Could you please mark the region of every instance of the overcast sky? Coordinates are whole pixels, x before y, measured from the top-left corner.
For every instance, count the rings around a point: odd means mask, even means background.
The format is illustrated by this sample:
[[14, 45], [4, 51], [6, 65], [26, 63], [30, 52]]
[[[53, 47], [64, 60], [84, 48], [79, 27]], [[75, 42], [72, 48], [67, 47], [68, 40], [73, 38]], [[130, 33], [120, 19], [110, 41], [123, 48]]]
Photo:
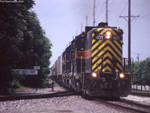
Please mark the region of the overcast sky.
[[[86, 24], [86, 15], [88, 18], [88, 26], [93, 25], [93, 1], [95, 0], [35, 0], [36, 4], [32, 10], [36, 12], [40, 21], [42, 27], [46, 33], [46, 36], [49, 38], [53, 45], [52, 50], [53, 55], [51, 59], [50, 60], [52, 65], [65, 49], [71, 40], [77, 35], [81, 33], [81, 25], [82, 23], [83, 27], [82, 31], [84, 31], [84, 27]], [[133, 18], [132, 17], [131, 32], [131, 57], [136, 61], [137, 61], [137, 57], [139, 53], [139, 60], [143, 60], [150, 56], [150, 4], [150, 0], [131, 0], [131, 5], [132, 12], [131, 10], [131, 15], [137, 16], [139, 15], [141, 17]], [[123, 38], [124, 43], [123, 48], [123, 57], [127, 57], [128, 49], [128, 25], [127, 20], [123, 19], [124, 18], [119, 18], [119, 16], [127, 16], [128, 14], [128, 0], [107, 0], [109, 1], [108, 8], [109, 6], [109, 11], [108, 22], [109, 26], [119, 27], [119, 28], [123, 29], [124, 33]], [[105, 15], [106, 13], [105, 8], [106, 4], [106, 0], [96, 0], [96, 25], [100, 22], [105, 22], [106, 20]]]

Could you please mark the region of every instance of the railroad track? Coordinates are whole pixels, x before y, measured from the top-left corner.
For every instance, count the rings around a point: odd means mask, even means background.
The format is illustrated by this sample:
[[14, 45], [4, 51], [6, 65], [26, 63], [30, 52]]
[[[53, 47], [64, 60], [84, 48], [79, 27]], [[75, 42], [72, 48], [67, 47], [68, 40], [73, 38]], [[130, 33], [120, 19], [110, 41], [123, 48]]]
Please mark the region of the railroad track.
[[117, 101], [113, 101], [101, 99], [96, 98], [95, 100], [98, 102], [100, 102], [107, 105], [114, 107], [120, 108], [128, 111], [142, 113], [150, 113], [150, 106], [138, 103], [136, 103], [136, 102], [124, 99], [121, 99]]
[[130, 95], [142, 96], [146, 97], [150, 97], [150, 93], [143, 93], [135, 92], [131, 92]]
[[60, 97], [67, 96], [78, 95], [74, 92], [68, 91], [61, 91], [63, 92], [59, 92], [48, 94], [24, 94], [20, 95], [22, 94], [17, 95], [13, 95], [3, 96], [0, 97], [0, 101], [6, 101], [17, 100], [32, 99], [40, 99], [45, 98]]

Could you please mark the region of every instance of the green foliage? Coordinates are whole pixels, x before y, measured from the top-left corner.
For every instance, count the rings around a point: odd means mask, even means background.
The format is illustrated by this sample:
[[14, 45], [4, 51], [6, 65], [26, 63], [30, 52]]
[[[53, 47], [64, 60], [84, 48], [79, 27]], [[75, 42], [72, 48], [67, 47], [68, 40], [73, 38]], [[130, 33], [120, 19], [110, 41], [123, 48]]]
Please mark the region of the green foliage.
[[45, 32], [43, 31], [39, 21], [35, 13], [30, 11], [34, 4], [34, 0], [24, 0], [24, 3], [1, 3], [0, 6], [0, 58], [0, 92], [7, 92], [9, 88], [13, 88], [19, 86], [20, 82], [21, 81], [26, 78], [25, 76], [21, 75], [17, 75], [12, 72], [12, 69], [33, 69], [33, 66], [37, 65], [41, 67], [41, 69], [37, 78], [38, 81], [36, 82], [38, 86], [42, 86], [46, 77], [47, 77], [48, 72], [49, 68], [48, 67], [50, 63], [49, 60], [51, 56], [51, 52], [50, 50], [52, 45], [48, 39], [45, 35]]
[[133, 63], [134, 66], [133, 71], [134, 76], [132, 77], [134, 77], [133, 81], [134, 79], [134, 84], [143, 85], [150, 85], [150, 58], [147, 58], [146, 60], [138, 62]]
[[150, 87], [150, 58], [147, 58], [145, 61], [143, 72], [142, 78], [144, 79], [144, 84], [149, 85]]

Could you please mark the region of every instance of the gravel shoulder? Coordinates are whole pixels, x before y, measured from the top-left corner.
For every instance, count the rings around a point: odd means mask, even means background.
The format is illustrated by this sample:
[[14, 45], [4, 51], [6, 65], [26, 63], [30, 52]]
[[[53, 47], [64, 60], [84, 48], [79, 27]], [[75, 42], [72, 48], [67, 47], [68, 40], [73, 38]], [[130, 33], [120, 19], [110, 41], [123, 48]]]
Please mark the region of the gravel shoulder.
[[[0, 101], [0, 113], [121, 113], [126, 113], [128, 112], [124, 111], [117, 109], [101, 104], [96, 103], [94, 100], [86, 100], [81, 97], [82, 96], [77, 95], [65, 96], [65, 95], [61, 97], [55, 97], [38, 99], [24, 99], [8, 101]], [[23, 92], [19, 91], [17, 93], [31, 94], [50, 94], [54, 93], [55, 94], [66, 91], [67, 90], [63, 88], [56, 84], [53, 92], [51, 88], [40, 89], [36, 90], [37, 89], [32, 89]]]
[[132, 95], [127, 96], [129, 97], [122, 97], [122, 98], [136, 102], [141, 103], [139, 104], [149, 105], [150, 107], [150, 97], [144, 97]]

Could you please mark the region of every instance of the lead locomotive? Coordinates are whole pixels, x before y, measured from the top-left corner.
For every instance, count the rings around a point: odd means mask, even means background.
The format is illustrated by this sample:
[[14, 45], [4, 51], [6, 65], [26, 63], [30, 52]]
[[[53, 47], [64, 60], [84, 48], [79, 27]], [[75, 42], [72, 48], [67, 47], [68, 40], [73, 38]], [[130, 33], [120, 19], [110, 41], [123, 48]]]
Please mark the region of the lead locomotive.
[[96, 27], [86, 27], [84, 32], [77, 36], [75, 38], [65, 50], [55, 63], [52, 68], [52, 75], [61, 82], [68, 87], [72, 88], [77, 91], [81, 91], [86, 95], [92, 96], [96, 96], [115, 97], [126, 96], [130, 93], [131, 89], [131, 75], [127, 73], [125, 73], [125, 61], [123, 65], [123, 61], [122, 54], [123, 36], [123, 32], [122, 30], [115, 27], [110, 27], [105, 23], [101, 23]]

